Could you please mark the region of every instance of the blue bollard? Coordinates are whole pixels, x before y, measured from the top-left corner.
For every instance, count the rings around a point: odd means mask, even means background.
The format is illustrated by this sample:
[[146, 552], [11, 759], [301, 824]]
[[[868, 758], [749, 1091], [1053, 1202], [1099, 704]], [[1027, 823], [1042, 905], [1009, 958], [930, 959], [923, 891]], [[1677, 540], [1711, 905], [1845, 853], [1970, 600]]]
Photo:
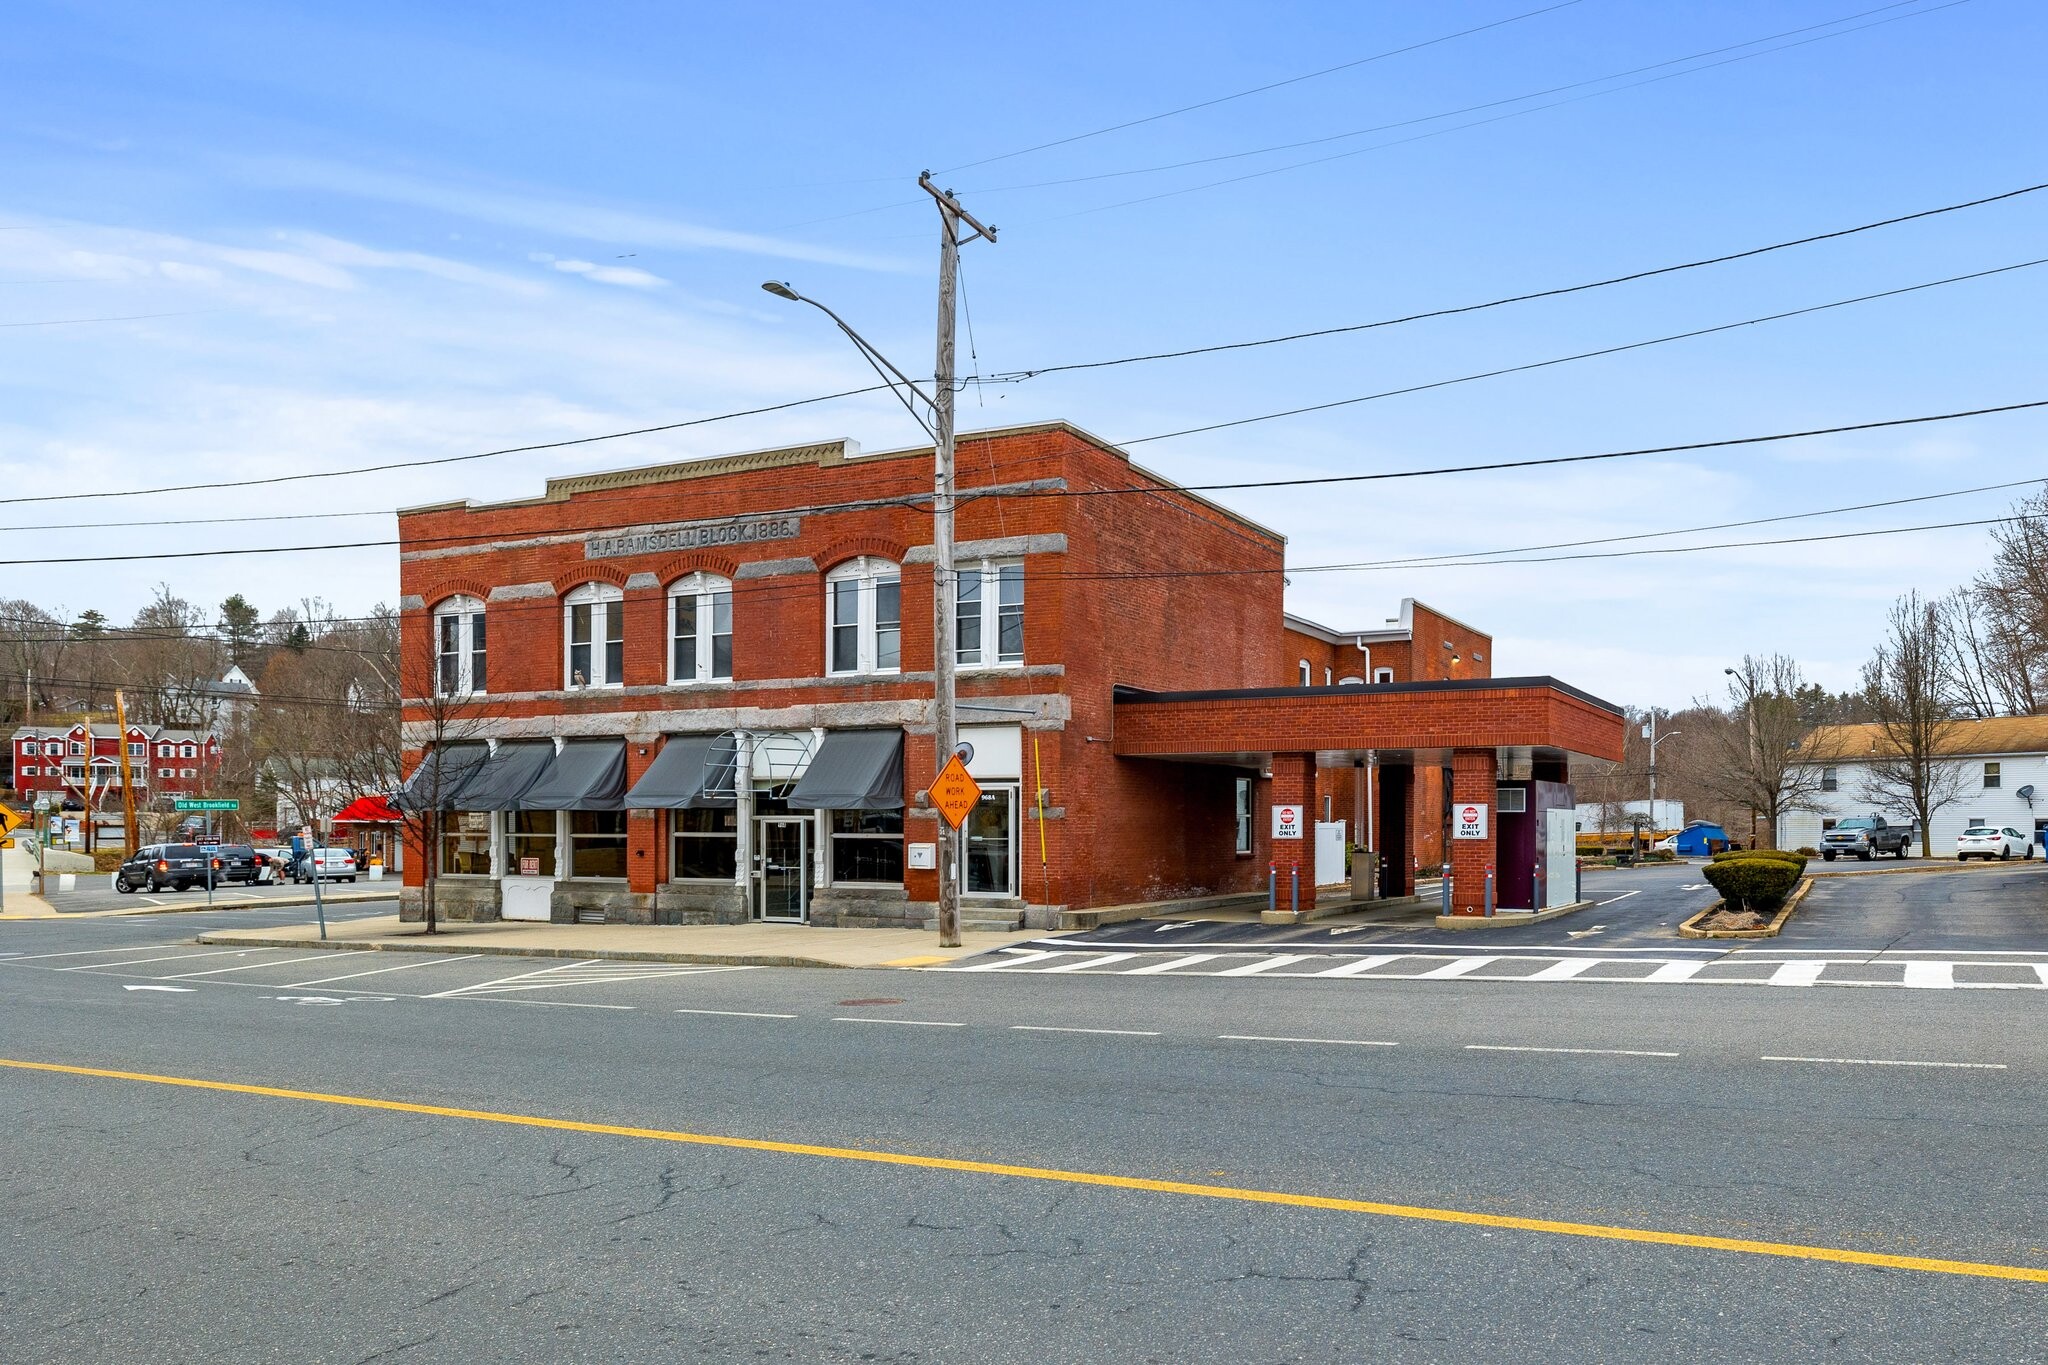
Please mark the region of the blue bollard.
[[1453, 880], [1450, 865], [1445, 863], [1441, 870], [1441, 882], [1442, 912], [1447, 917], [1453, 913]]
[[1274, 912], [1277, 908], [1277, 866], [1269, 863], [1269, 880], [1268, 913]]
[[1484, 892], [1484, 913], [1486, 917], [1491, 917], [1495, 914], [1494, 895], [1494, 869], [1489, 864], [1485, 869]]
[[1298, 921], [1299, 913], [1299, 870], [1298, 866], [1291, 869], [1290, 912]]

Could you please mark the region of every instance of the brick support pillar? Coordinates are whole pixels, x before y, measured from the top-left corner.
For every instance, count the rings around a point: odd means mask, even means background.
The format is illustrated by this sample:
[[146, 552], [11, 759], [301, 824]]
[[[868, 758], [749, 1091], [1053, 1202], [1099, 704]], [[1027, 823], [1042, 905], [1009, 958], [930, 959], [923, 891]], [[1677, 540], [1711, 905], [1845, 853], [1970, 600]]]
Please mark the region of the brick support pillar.
[[[652, 811], [627, 811], [628, 855], [628, 882], [630, 891], [642, 895], [652, 895], [667, 877], [667, 853], [662, 836], [666, 821], [659, 813]], [[658, 747], [656, 743], [628, 739], [626, 745], [626, 781], [629, 790], [645, 773], [654, 760]]]
[[[1273, 754], [1269, 806], [1254, 816], [1264, 822], [1270, 861], [1276, 873], [1275, 909], [1284, 915], [1294, 901], [1294, 877], [1298, 874], [1300, 908], [1306, 912], [1314, 902], [1314, 853], [1313, 834], [1316, 770], [1314, 753]], [[1271, 839], [1274, 821], [1271, 808], [1284, 805], [1300, 806], [1299, 839]]]
[[1484, 915], [1486, 870], [1497, 867], [1497, 814], [1496, 790], [1497, 770], [1495, 750], [1457, 750], [1453, 752], [1452, 773], [1452, 826], [1456, 832], [1460, 807], [1469, 803], [1483, 805], [1487, 811], [1487, 837], [1482, 840], [1452, 838], [1450, 852], [1454, 884], [1453, 915]]

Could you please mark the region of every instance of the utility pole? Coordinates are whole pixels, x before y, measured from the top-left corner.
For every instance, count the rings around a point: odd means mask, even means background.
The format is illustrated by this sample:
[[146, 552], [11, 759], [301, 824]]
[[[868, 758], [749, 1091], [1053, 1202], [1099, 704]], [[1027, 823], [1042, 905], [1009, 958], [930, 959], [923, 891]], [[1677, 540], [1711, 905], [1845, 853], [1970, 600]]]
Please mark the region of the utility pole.
[[[934, 719], [935, 765], [942, 768], [957, 748], [955, 611], [957, 591], [954, 560], [954, 408], [957, 275], [961, 225], [971, 229], [971, 234], [994, 244], [997, 233], [968, 214], [950, 191], [940, 191], [925, 171], [918, 183], [937, 202], [942, 224], [934, 396], [935, 415], [934, 574]], [[941, 947], [960, 946], [959, 905], [961, 875], [959, 833], [941, 816], [938, 821], [937, 851], [939, 868], [938, 925]]]
[[116, 723], [119, 734], [119, 750], [126, 852], [132, 857], [139, 847], [137, 821], [134, 799], [133, 775], [125, 719], [125, 707], [122, 689], [115, 688]]

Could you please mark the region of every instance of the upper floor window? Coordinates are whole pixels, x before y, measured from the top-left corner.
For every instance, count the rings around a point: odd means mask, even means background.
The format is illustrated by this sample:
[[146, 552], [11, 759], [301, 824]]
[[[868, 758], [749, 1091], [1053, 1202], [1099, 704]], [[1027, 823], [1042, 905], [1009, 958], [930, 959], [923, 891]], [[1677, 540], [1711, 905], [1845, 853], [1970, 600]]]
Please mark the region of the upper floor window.
[[1376, 684], [1388, 684], [1393, 683], [1395, 679], [1394, 670], [1390, 667], [1382, 667], [1375, 669], [1373, 679]]
[[436, 651], [436, 696], [451, 696], [486, 692], [487, 633], [484, 603], [473, 597], [458, 596], [447, 599], [436, 609], [434, 620]]
[[900, 571], [895, 564], [880, 558], [862, 557], [838, 566], [827, 576], [828, 671], [835, 674], [900, 671], [900, 634], [901, 630]]
[[127, 746], [130, 758], [145, 758], [147, 754], [147, 745], [143, 742], [132, 742]]
[[1022, 563], [984, 562], [959, 568], [956, 583], [956, 663], [969, 666], [1023, 663], [1024, 580]]
[[1985, 789], [1995, 789], [2001, 787], [2001, 766], [1999, 762], [1984, 762], [1983, 767], [1982, 784]]
[[1299, 685], [1305, 687], [1311, 685], [1312, 677], [1312, 670], [1310, 662], [1305, 659], [1301, 659], [1298, 666], [1299, 676]]
[[157, 753], [160, 758], [164, 758], [173, 757], [175, 750], [175, 745], [168, 743], [160, 743], [157, 747]]
[[74, 740], [70, 742], [70, 753], [75, 756], [85, 755], [86, 747], [83, 741]]
[[1838, 770], [1833, 767], [1823, 767], [1821, 774], [1820, 786], [1822, 791], [1831, 792], [1838, 790]]
[[61, 756], [64, 752], [64, 744], [59, 741], [49, 741], [44, 744], [44, 753], [49, 756]]
[[1329, 686], [1333, 685], [1334, 677], [1334, 669], [1326, 665], [1324, 669], [1323, 686]]
[[729, 580], [707, 573], [697, 573], [677, 581], [669, 590], [671, 649], [671, 681], [682, 683], [732, 679], [732, 590]]
[[185, 758], [192, 758], [197, 756], [197, 746], [191, 743], [187, 743], [182, 746], [181, 752], [181, 756]]
[[623, 594], [617, 586], [602, 582], [590, 582], [572, 591], [565, 599], [566, 685], [570, 688], [620, 686], [623, 680]]

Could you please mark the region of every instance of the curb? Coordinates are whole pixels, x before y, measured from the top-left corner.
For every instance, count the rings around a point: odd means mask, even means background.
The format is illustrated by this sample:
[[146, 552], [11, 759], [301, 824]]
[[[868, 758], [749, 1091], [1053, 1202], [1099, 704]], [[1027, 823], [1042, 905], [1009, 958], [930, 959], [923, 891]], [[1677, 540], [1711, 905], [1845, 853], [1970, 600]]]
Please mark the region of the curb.
[[1597, 904], [1589, 899], [1536, 912], [1498, 912], [1493, 916], [1435, 916], [1435, 926], [1440, 929], [1453, 930], [1472, 930], [1513, 927], [1544, 922], [1583, 910]]
[[1814, 885], [1814, 876], [1806, 875], [1769, 924], [1759, 928], [1746, 930], [1708, 930], [1695, 927], [1700, 921], [1725, 907], [1725, 901], [1720, 901], [1684, 921], [1678, 928], [1679, 936], [1691, 939], [1758, 939], [1778, 936], [1784, 925]]
[[[1972, 864], [1946, 859], [1910, 860], [1911, 865], [1876, 868], [1863, 872], [1835, 871], [1823, 870], [1810, 873], [1808, 876], [1833, 878], [1887, 875], [1941, 873], [1955, 874], [1971, 868]], [[2008, 871], [2020, 870], [2034, 865], [2033, 859], [2002, 862], [1992, 860], [1982, 864], [1982, 868], [2002, 868]]]
[[455, 942], [427, 944], [399, 942], [288, 939], [269, 936], [207, 933], [196, 936], [195, 942], [207, 945], [349, 951], [369, 951], [555, 958], [574, 958], [694, 964], [820, 968], [846, 968], [858, 965], [792, 955], [743, 953], [724, 954], [590, 948], [514, 947]]
[[[309, 893], [302, 898], [283, 898], [228, 904], [216, 903], [210, 906], [202, 900], [191, 904], [93, 912], [72, 912], [64, 918], [76, 918], [94, 915], [133, 917], [233, 910], [248, 910], [313, 907], [316, 903]], [[390, 893], [341, 895], [324, 896], [324, 904], [331, 905], [397, 899], [396, 890]]]

